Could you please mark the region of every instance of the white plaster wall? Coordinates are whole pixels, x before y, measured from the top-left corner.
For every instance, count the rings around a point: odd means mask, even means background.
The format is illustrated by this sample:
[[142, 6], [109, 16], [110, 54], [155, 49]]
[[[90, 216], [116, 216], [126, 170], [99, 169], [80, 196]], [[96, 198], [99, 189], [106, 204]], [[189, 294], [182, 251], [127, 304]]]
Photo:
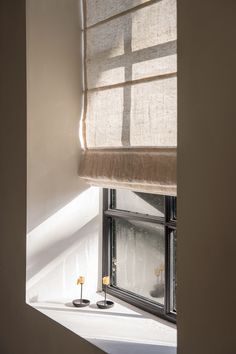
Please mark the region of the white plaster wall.
[[28, 226], [27, 245], [27, 301], [47, 301], [63, 298], [72, 299], [78, 295], [78, 288], [76, 284], [76, 278], [80, 275], [86, 275], [86, 283], [84, 287], [84, 293], [94, 293], [97, 289], [98, 280], [99, 192], [97, 188], [90, 188], [79, 178], [77, 172], [80, 153], [79, 134], [79, 122], [82, 110], [81, 16], [80, 1], [76, 0], [27, 0], [27, 144], [28, 181], [27, 186], [27, 222]]
[[80, 274], [86, 276], [86, 283], [84, 287], [84, 295], [90, 296], [97, 292], [99, 262], [98, 257], [99, 237], [99, 219], [98, 214], [99, 210], [98, 205], [99, 191], [95, 186], [84, 191], [77, 197], [30, 232], [27, 234], [27, 301], [31, 303], [36, 302], [66, 299], [71, 300], [79, 296], [79, 290], [76, 284], [76, 280]]

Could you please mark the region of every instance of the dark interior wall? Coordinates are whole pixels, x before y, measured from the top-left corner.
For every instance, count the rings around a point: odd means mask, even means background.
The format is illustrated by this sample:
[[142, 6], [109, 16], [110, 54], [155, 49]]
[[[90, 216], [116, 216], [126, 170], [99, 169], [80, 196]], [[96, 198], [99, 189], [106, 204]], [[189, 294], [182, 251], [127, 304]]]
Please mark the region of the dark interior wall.
[[26, 215], [26, 45], [25, 12], [25, 0], [14, 1], [0, 0], [0, 62], [1, 66], [0, 83], [0, 165], [1, 169], [0, 178], [0, 297], [1, 301], [0, 328], [0, 354], [33, 354], [98, 353], [102, 352], [84, 340], [75, 335], [25, 304]]
[[[234, 337], [235, 317], [235, 285], [234, 281], [236, 239], [234, 230], [235, 208], [235, 162], [234, 155], [236, 150], [235, 65], [236, 61], [235, 48], [235, 22], [236, 4], [234, 0], [214, 1], [178, 0], [179, 74], [178, 173], [178, 310], [178, 354], [235, 354], [236, 344]], [[0, 60], [1, 64], [0, 95], [0, 150], [1, 156], [0, 193], [0, 279], [1, 289], [0, 354], [80, 353], [96, 353], [100, 351], [24, 304], [25, 267], [26, 205], [26, 90], [25, 67], [25, 5], [23, 0], [14, 1], [0, 0]]]
[[235, 159], [236, 149], [236, 100], [235, 96], [236, 62], [236, 50], [235, 46], [236, 32], [236, 2], [232, 0], [221, 1], [217, 0], [200, 1], [192, 0], [178, 0], [178, 151], [178, 270], [178, 354], [236, 354], [235, 327], [235, 307], [236, 295], [235, 280], [236, 258], [236, 234], [234, 226], [235, 215], [236, 177]]

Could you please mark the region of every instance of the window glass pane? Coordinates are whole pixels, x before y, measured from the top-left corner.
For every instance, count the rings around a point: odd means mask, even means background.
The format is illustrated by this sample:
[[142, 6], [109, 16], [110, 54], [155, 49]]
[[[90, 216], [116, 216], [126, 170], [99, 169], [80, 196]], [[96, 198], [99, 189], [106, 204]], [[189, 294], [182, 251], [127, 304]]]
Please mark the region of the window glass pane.
[[113, 222], [113, 256], [112, 265], [113, 275], [112, 273], [113, 284], [121, 288], [142, 296], [164, 305], [165, 271], [165, 245], [164, 228], [162, 225], [134, 220], [115, 219]]
[[164, 217], [164, 196], [160, 195], [150, 194], [146, 193], [134, 192], [127, 190], [117, 190], [112, 192], [114, 196], [113, 201], [113, 208], [134, 212], [151, 215], [160, 217]]
[[177, 218], [177, 198], [175, 197], [171, 197], [171, 218], [172, 220], [176, 220]]
[[177, 284], [176, 277], [176, 241], [177, 243], [176, 233], [174, 230], [171, 234], [171, 248], [170, 261], [171, 267], [170, 272], [171, 270], [170, 277], [170, 288], [171, 292], [170, 293], [171, 299], [170, 306], [171, 304], [171, 309], [169, 309], [173, 312], [176, 312], [176, 288]]

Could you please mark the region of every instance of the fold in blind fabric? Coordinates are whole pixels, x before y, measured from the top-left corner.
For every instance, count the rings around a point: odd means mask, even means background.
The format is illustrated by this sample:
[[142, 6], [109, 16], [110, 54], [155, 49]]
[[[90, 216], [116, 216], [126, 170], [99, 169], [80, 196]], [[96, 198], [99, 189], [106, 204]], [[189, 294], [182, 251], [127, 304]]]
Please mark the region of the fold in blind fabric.
[[84, 33], [85, 103], [83, 122], [83, 136], [85, 148], [82, 154], [79, 170], [79, 175], [95, 185], [114, 188], [128, 188], [133, 190], [172, 195], [176, 195], [177, 91], [176, 74], [177, 70], [176, 45], [176, 0], [84, 0]]

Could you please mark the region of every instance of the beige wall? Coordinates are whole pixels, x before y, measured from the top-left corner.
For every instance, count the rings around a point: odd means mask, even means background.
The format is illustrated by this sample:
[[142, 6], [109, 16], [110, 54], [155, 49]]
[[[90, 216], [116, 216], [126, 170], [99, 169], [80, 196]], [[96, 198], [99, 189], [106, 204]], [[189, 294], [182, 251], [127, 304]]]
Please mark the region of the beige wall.
[[[25, 274], [26, 252], [26, 124], [26, 58], [25, 1], [19, 0], [14, 2], [1, 0], [0, 5], [0, 54], [1, 75], [0, 86], [0, 164], [1, 168], [0, 181], [0, 277], [1, 289], [0, 293], [1, 305], [0, 338], [0, 354], [42, 354], [89, 353], [93, 354], [101, 352], [96, 348], [25, 304]], [[66, 19], [69, 14], [74, 18], [77, 5], [77, 1], [71, 0], [61, 1], [46, 1], [55, 5], [55, 12], [62, 8]], [[70, 112], [74, 119], [67, 127], [68, 135], [72, 134], [70, 124], [76, 126], [75, 117], [79, 111], [79, 105], [72, 105]], [[75, 25], [67, 23], [75, 40]], [[54, 199], [53, 209], [58, 207], [60, 201]], [[71, 196], [66, 190], [62, 188], [64, 194], [69, 200]], [[79, 91], [77, 84], [73, 81], [75, 93]], [[75, 163], [75, 156], [70, 163], [76, 170]], [[37, 216], [38, 220], [45, 217], [46, 213]], [[61, 26], [66, 25], [61, 15]], [[74, 149], [70, 146], [71, 155], [75, 154]], [[67, 89], [69, 85], [66, 79], [67, 75], [64, 72]], [[58, 87], [58, 98], [62, 93]], [[61, 103], [63, 112], [66, 104]], [[60, 105], [59, 99], [53, 103]], [[40, 93], [41, 97], [46, 99], [43, 93]], [[51, 136], [53, 143], [56, 136]], [[63, 121], [62, 114], [58, 119]], [[76, 190], [76, 182], [72, 187]], [[67, 76], [73, 78], [72, 73]], [[60, 186], [65, 186], [61, 181]], [[74, 96], [71, 101], [75, 102]]]
[[192, 0], [178, 0], [178, 129], [178, 270], [178, 354], [236, 354], [235, 328], [236, 302], [235, 270], [236, 266], [236, 234], [234, 226], [235, 215], [236, 177], [235, 159], [236, 147], [236, 102], [235, 98], [236, 56], [235, 44], [236, 32], [235, 14], [236, 10], [236, 2], [232, 0], [221, 1], [217, 0], [200, 1]]
[[79, 5], [81, 1], [75, 0], [27, 0], [27, 116], [28, 136], [27, 141], [28, 145], [27, 154], [28, 175], [27, 192], [27, 210], [28, 230], [30, 231], [78, 195], [86, 186], [78, 179], [79, 141], [79, 119], [81, 114], [82, 100], [81, 39], [81, 18]]

